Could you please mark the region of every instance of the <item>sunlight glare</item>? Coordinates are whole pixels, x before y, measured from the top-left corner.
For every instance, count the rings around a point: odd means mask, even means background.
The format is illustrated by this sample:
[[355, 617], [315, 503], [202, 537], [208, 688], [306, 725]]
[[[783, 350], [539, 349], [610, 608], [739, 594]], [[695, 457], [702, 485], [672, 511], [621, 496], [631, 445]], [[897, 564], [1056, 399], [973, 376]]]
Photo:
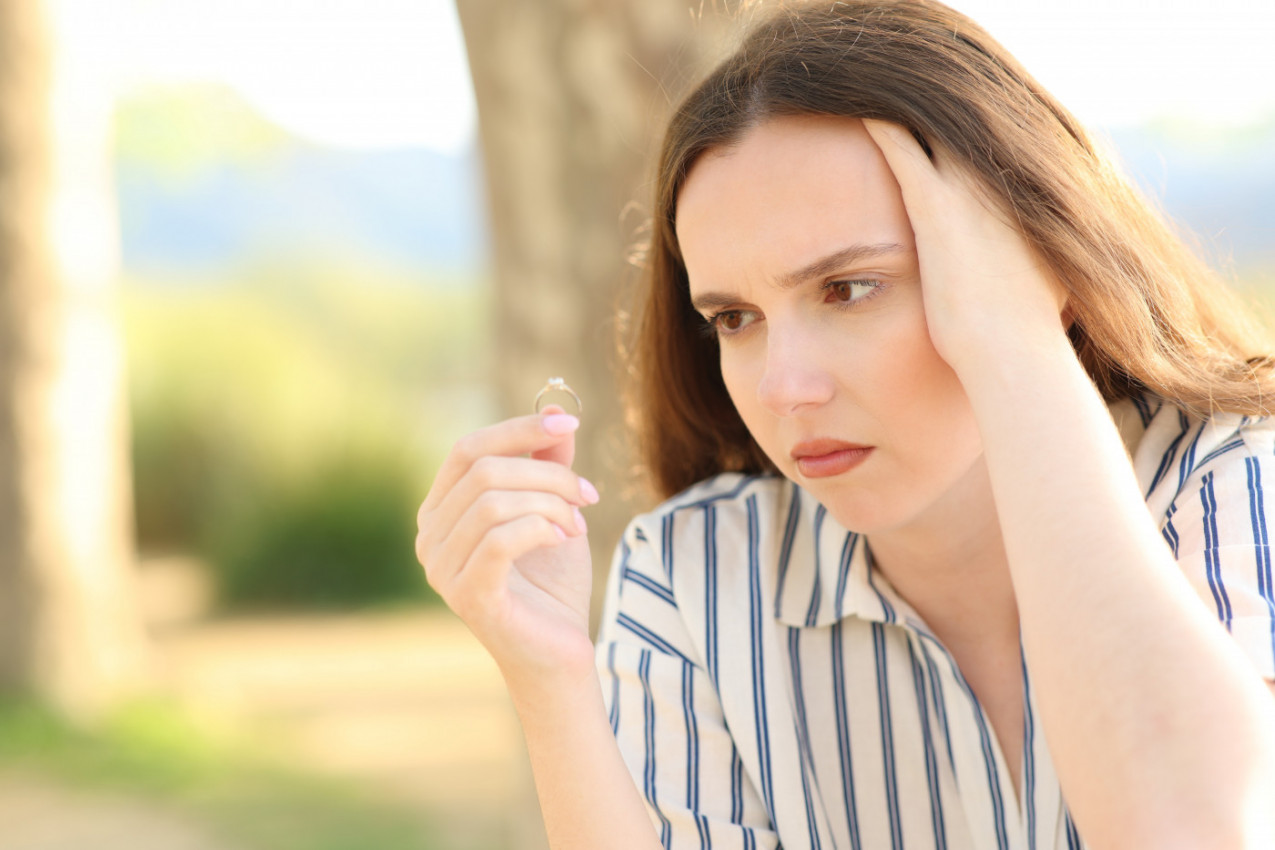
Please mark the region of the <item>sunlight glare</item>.
[[1275, 4], [1268, 0], [1214, 0], [1205, 9], [1195, 0], [1073, 0], [1065, 4], [1033, 0], [948, 0], [949, 4], [970, 16], [1000, 40], [1051, 93], [1088, 125], [1113, 128], [1132, 126], [1167, 117], [1196, 124], [1212, 123], [1236, 126], [1256, 123], [1275, 115], [1275, 55], [1269, 47], [1275, 38]]
[[277, 124], [316, 143], [345, 148], [425, 147], [443, 152], [457, 152], [471, 145], [476, 117], [460, 29], [451, 0], [326, 0], [322, 4], [295, 0], [127, 0], [124, 56], [124, 89], [184, 81], [217, 81], [231, 86]]
[[[101, 7], [125, 11], [129, 19], [120, 41], [131, 86], [186, 80], [217, 80], [232, 86], [276, 123], [313, 141], [340, 147], [373, 148], [421, 146], [453, 154], [472, 145], [477, 115], [459, 26], [452, 0], [176, 0], [121, 0]], [[1275, 4], [1267, 0], [1214, 0], [1203, 13], [1194, 0], [1075, 0], [1067, 4], [1029, 0], [949, 0], [1000, 39], [1044, 85], [1087, 124], [1108, 127], [1131, 126], [1166, 117], [1198, 123], [1250, 124], [1275, 114]]]

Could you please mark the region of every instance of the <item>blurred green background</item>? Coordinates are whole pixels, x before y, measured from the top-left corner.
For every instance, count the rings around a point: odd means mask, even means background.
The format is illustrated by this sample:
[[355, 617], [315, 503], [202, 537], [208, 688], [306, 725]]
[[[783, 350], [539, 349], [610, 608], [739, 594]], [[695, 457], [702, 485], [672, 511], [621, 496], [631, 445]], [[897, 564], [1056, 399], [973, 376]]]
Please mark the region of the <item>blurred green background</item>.
[[[488, 346], [484, 342], [487, 291], [474, 258], [480, 233], [476, 214], [452, 244], [432, 255], [416, 246], [424, 209], [443, 200], [421, 167], [403, 168], [398, 186], [384, 186], [385, 177], [408, 156], [323, 150], [271, 124], [229, 88], [195, 84], [144, 91], [120, 101], [115, 112], [115, 171], [121, 199], [124, 309], [138, 547], [143, 555], [192, 554], [210, 569], [221, 611], [351, 608], [433, 600], [410, 548], [415, 511], [449, 439], [471, 427], [490, 409]], [[399, 215], [400, 241], [359, 242], [381, 218]]]

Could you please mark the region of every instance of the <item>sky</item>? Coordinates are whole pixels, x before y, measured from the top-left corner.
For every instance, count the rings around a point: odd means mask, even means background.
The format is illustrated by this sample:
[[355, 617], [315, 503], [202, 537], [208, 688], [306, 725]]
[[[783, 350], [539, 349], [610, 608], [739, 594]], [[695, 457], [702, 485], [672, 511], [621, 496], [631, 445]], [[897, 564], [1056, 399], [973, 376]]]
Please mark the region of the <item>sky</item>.
[[[121, 91], [193, 80], [226, 82], [278, 124], [310, 140], [337, 147], [372, 149], [418, 147], [454, 153], [472, 144], [477, 119], [453, 0], [114, 0], [110, 3], [54, 0], [78, 6], [72, 25], [91, 29], [117, 61]], [[949, 0], [1000, 39], [1059, 99], [1089, 125], [1116, 128], [1168, 117], [1214, 125], [1243, 126], [1275, 114], [1275, 2], [1267, 0], [1069, 0]], [[640, 0], [644, 2], [684, 2], [688, 0]]]

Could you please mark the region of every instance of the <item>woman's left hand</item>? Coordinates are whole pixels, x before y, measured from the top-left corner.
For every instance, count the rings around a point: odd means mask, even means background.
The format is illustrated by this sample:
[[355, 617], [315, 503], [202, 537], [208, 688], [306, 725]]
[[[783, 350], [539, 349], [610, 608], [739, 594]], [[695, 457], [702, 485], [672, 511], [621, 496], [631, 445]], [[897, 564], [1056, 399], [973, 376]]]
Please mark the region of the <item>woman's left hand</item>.
[[950, 153], [930, 140], [935, 160], [929, 158], [913, 136], [898, 124], [864, 119], [864, 124], [898, 182], [916, 241], [926, 317], [932, 342], [939, 353], [959, 375], [967, 368], [977, 368], [985, 357], [1002, 358], [1040, 349], [1041, 344], [1065, 341], [1065, 290], [1015, 226], [1009, 223], [1010, 213], [994, 203]]

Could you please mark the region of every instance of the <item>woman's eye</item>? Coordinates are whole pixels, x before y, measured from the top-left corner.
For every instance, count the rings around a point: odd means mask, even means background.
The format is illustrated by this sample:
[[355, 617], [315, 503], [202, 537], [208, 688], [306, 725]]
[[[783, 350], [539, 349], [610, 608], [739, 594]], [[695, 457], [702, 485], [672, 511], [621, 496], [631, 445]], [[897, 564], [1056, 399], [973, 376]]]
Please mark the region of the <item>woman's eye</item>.
[[836, 301], [848, 303], [860, 300], [871, 293], [878, 285], [873, 281], [865, 281], [843, 280], [830, 282], [825, 288], [833, 297]]
[[706, 330], [712, 335], [727, 336], [745, 330], [757, 317], [756, 312], [745, 310], [726, 310], [708, 317]]

